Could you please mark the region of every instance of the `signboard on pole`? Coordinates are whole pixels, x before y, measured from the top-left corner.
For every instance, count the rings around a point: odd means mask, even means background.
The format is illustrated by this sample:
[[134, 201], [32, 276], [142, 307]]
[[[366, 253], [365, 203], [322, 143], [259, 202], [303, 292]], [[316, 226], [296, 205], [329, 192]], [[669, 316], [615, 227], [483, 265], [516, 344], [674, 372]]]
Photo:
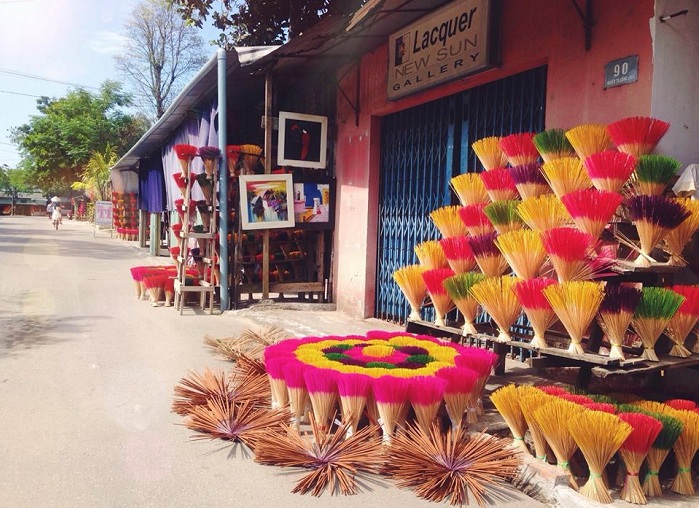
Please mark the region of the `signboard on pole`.
[[107, 226], [110, 230], [110, 238], [113, 227], [113, 203], [110, 201], [96, 201], [95, 204], [95, 235], [97, 230], [101, 226]]

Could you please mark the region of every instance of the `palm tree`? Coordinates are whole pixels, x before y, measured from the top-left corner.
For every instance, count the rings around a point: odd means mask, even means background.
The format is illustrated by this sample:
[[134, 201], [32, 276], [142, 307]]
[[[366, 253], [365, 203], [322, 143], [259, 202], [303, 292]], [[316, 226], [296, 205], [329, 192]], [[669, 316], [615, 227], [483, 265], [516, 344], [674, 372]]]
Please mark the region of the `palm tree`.
[[102, 201], [107, 200], [107, 192], [110, 179], [110, 168], [115, 165], [118, 159], [117, 155], [113, 148], [108, 144], [105, 148], [104, 153], [94, 151], [81, 175], [80, 180], [71, 184], [71, 189], [85, 192], [94, 201]]

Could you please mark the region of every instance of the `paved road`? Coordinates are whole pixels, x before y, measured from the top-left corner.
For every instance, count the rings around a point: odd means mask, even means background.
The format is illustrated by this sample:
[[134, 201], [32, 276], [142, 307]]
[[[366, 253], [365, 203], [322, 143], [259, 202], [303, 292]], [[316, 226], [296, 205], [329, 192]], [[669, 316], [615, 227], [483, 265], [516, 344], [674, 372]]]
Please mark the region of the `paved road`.
[[[0, 494], [1, 507], [301, 507], [347, 507], [359, 505], [385, 508], [434, 506], [382, 480], [366, 485], [365, 492], [356, 497], [302, 496], [289, 493], [299, 476], [278, 468], [256, 465], [250, 457], [221, 441], [192, 442], [179, 417], [169, 412], [173, 387], [188, 370], [228, 365], [215, 359], [202, 345], [204, 335], [225, 337], [254, 324], [276, 322], [298, 334], [359, 333], [375, 328], [395, 329], [390, 325], [376, 321], [355, 321], [334, 312], [307, 312], [259, 313], [240, 311], [210, 316], [187, 309], [183, 317], [170, 308], [156, 308], [135, 299], [128, 268], [140, 264], [162, 264], [168, 260], [151, 258], [129, 243], [110, 238], [105, 232], [95, 236], [89, 225], [68, 220], [55, 232], [46, 217], [4, 217], [0, 217]], [[500, 499], [500, 504], [514, 507], [540, 506], [527, 498]]]

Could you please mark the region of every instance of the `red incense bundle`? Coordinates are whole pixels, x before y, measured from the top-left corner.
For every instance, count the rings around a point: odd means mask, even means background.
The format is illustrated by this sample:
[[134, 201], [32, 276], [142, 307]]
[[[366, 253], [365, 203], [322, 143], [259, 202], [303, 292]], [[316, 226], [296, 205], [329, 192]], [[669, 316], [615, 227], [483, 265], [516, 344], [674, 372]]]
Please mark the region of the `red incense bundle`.
[[596, 269], [592, 256], [594, 240], [591, 235], [571, 227], [557, 227], [541, 233], [542, 242], [560, 282], [589, 279], [593, 276]]
[[534, 334], [531, 341], [531, 345], [538, 348], [547, 347], [545, 339], [545, 331], [553, 325], [556, 321], [557, 317], [548, 300], [543, 293], [543, 289], [557, 282], [553, 279], [541, 277], [542, 278], [533, 278], [526, 280], [521, 280], [514, 285], [513, 289], [521, 305], [524, 312], [528, 318], [532, 327]]
[[522, 199], [526, 199], [531, 197], [535, 197], [552, 192], [542, 172], [540, 162], [531, 162], [529, 163], [509, 168], [509, 173], [514, 181], [518, 192]]
[[187, 178], [181, 173], [175, 173], [174, 175], [173, 173], [173, 178], [182, 196], [184, 196], [186, 192], [187, 182]]
[[435, 310], [435, 324], [439, 326], [445, 326], [445, 316], [453, 307], [453, 303], [449, 295], [443, 285], [444, 280], [456, 274], [450, 269], [435, 269], [431, 270], [427, 270], [422, 274], [426, 287]]
[[482, 400], [485, 387], [492, 371], [499, 361], [499, 357], [491, 351], [479, 348], [470, 348], [469, 354], [457, 356], [455, 360], [457, 367], [471, 369], [477, 373], [477, 378], [473, 390], [473, 397], [469, 404], [467, 415], [466, 423], [476, 423], [478, 415], [484, 415]]
[[271, 391], [271, 405], [272, 409], [276, 409], [286, 407], [289, 403], [288, 391], [284, 375], [284, 367], [291, 358], [288, 356], [281, 356], [277, 357], [266, 357], [264, 360], [265, 367], [270, 385]]
[[617, 416], [632, 427], [632, 431], [620, 448], [620, 453], [626, 467], [626, 478], [619, 496], [625, 501], [636, 504], [646, 504], [647, 500], [639, 479], [639, 471], [654, 442], [660, 433], [663, 427], [662, 423], [656, 419], [648, 415], [640, 413], [621, 413]]
[[448, 383], [446, 379], [434, 376], [418, 376], [410, 378], [410, 382], [409, 399], [416, 416], [419, 427], [428, 435], [436, 418]]
[[594, 240], [598, 240], [607, 224], [609, 223], [623, 199], [621, 195], [615, 192], [592, 189], [581, 189], [565, 195], [561, 197], [561, 200], [571, 216], [578, 229], [591, 235]]
[[519, 195], [514, 181], [507, 168], [501, 167], [480, 173], [481, 178], [490, 198], [493, 202], [497, 201], [519, 199]]
[[530, 132], [512, 134], [504, 137], [499, 140], [500, 147], [512, 167], [536, 162], [539, 158], [539, 153], [532, 139], [535, 134]]
[[[669, 353], [672, 356], [687, 358], [692, 353], [685, 347], [684, 343], [689, 334], [694, 330], [696, 325], [699, 320], [699, 286], [695, 285], [673, 285], [672, 290], [680, 295], [684, 296], [685, 300], [673, 316], [666, 330], [668, 335], [673, 342], [673, 346]], [[695, 346], [695, 352], [699, 352], [696, 350], [699, 346]]]
[[461, 237], [447, 238], [440, 240], [440, 246], [441, 246], [450, 268], [458, 275], [473, 270], [476, 265], [476, 262], [467, 237], [462, 235]]
[[501, 275], [508, 269], [509, 265], [495, 243], [497, 236], [495, 232], [491, 232], [476, 236], [469, 237], [468, 241], [473, 253], [476, 262], [482, 273], [488, 277], [497, 277]]
[[485, 214], [483, 210], [489, 203], [479, 203], [462, 207], [459, 211], [459, 215], [465, 226], [468, 232], [472, 236], [476, 236], [494, 231], [494, 227], [491, 221]]
[[300, 423], [304, 418], [305, 407], [308, 400], [308, 393], [304, 376], [307, 366], [299, 361], [293, 358], [282, 367], [284, 376], [288, 391], [290, 408], [292, 415], [291, 427], [298, 431], [300, 427]]
[[453, 430], [461, 427], [464, 414], [467, 412], [470, 403], [475, 395], [475, 386], [479, 375], [473, 369], [454, 367], [444, 368], [439, 370], [436, 375], [447, 382], [444, 393], [444, 397], [447, 413], [450, 419]]
[[601, 152], [590, 155], [583, 163], [593, 184], [597, 189], [612, 192], [620, 192], [623, 187], [629, 179], [635, 169], [637, 159], [633, 156], [628, 154], [610, 150]]
[[366, 375], [354, 373], [344, 373], [336, 379], [343, 417], [343, 421], [350, 423], [347, 434], [349, 436], [355, 433], [367, 402], [367, 398], [371, 387], [372, 379]]
[[380, 423], [383, 434], [383, 441], [386, 443], [390, 442], [393, 435], [395, 433], [397, 422], [408, 407], [409, 401], [410, 380], [407, 378], [399, 378], [391, 376], [382, 376], [372, 381], [372, 391], [380, 418]]
[[180, 163], [182, 175], [185, 179], [189, 173], [189, 168], [191, 161], [197, 154], [197, 147], [191, 145], [185, 144], [178, 144], [173, 146]]
[[594, 402], [582, 404], [584, 408], [594, 411], [600, 411], [611, 414], [617, 414], [617, 408], [613, 404], [600, 402]]
[[692, 411], [697, 408], [697, 404], [693, 401], [685, 399], [671, 399], [664, 401], [664, 404], [674, 409], [688, 411]]
[[661, 138], [665, 135], [669, 128], [670, 124], [661, 120], [649, 117], [642, 117], [630, 117], [619, 120], [608, 125], [607, 129], [613, 142], [621, 152], [627, 153], [637, 157], [651, 153]]

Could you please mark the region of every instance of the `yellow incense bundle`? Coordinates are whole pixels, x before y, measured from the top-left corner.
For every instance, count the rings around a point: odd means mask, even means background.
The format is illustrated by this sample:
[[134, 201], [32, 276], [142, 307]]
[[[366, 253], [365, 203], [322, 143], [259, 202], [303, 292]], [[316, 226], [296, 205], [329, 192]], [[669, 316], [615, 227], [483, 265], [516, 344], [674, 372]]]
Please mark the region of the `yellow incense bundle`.
[[451, 179], [451, 187], [457, 195], [461, 204], [465, 206], [491, 202], [489, 196], [481, 178], [478, 173], [467, 173], [456, 176]]
[[571, 129], [566, 132], [566, 136], [570, 142], [579, 158], [583, 160], [596, 153], [612, 148], [613, 143], [606, 126], [601, 124], [584, 124]]
[[506, 276], [499, 277], [490, 277], [472, 286], [470, 291], [473, 296], [481, 305], [491, 317], [498, 327], [499, 334], [496, 340], [506, 342], [510, 340], [509, 329], [515, 323], [521, 312], [521, 307], [517, 298], [512, 288], [518, 280], [516, 277]]
[[681, 410], [674, 410], [669, 414], [682, 422], [683, 426], [683, 431], [679, 436], [673, 447], [675, 453], [678, 469], [677, 474], [670, 489], [679, 494], [687, 496], [693, 496], [695, 492], [692, 475], [692, 461], [694, 457], [699, 449], [699, 414], [693, 411]]
[[430, 217], [437, 228], [444, 238], [452, 238], [465, 236], [469, 233], [459, 214], [460, 206], [444, 206], [435, 210], [430, 213]]
[[559, 199], [563, 196], [572, 192], [592, 187], [592, 182], [581, 160], [574, 157], [565, 157], [553, 160], [542, 165], [542, 170], [547, 181], [554, 193]]
[[690, 213], [689, 217], [684, 220], [677, 226], [669, 231], [663, 241], [663, 249], [671, 255], [668, 264], [674, 266], [686, 266], [687, 262], [682, 255], [684, 249], [699, 229], [699, 200], [687, 198], [678, 198], [674, 199]]
[[514, 384], [509, 384], [494, 391], [490, 396], [490, 400], [506, 422], [512, 433], [515, 446], [528, 453], [528, 449], [524, 440], [524, 436], [527, 429], [527, 423], [520, 408], [519, 395], [517, 388]]
[[426, 270], [423, 266], [417, 265], [409, 265], [400, 268], [394, 272], [393, 277], [396, 282], [405, 296], [411, 308], [411, 312], [409, 316], [409, 320], [421, 320], [420, 311], [423, 302], [427, 294], [427, 289], [422, 274]]
[[439, 241], [435, 240], [429, 240], [418, 244], [414, 246], [414, 251], [421, 265], [426, 269], [435, 269], [446, 268], [449, 266]]
[[538, 460], [547, 461], [548, 447], [545, 436], [534, 417], [534, 412], [552, 399], [551, 396], [532, 386], [528, 385], [520, 385], [517, 389], [519, 397], [520, 408], [532, 438], [534, 444], [535, 456]]
[[530, 279], [536, 277], [545, 260], [547, 255], [539, 235], [536, 231], [520, 229], [516, 229], [500, 235], [495, 240], [495, 244], [502, 253], [515, 275], [523, 279]]
[[518, 213], [527, 226], [533, 230], [540, 232], [547, 231], [551, 229], [569, 224], [573, 220], [558, 196], [548, 194], [533, 198], [529, 198], [521, 202], [518, 206]]
[[499, 167], [503, 167], [507, 165], [507, 159], [500, 146], [500, 138], [495, 136], [491, 137], [486, 137], [473, 142], [472, 147], [475, 153], [485, 170], [491, 170]]

